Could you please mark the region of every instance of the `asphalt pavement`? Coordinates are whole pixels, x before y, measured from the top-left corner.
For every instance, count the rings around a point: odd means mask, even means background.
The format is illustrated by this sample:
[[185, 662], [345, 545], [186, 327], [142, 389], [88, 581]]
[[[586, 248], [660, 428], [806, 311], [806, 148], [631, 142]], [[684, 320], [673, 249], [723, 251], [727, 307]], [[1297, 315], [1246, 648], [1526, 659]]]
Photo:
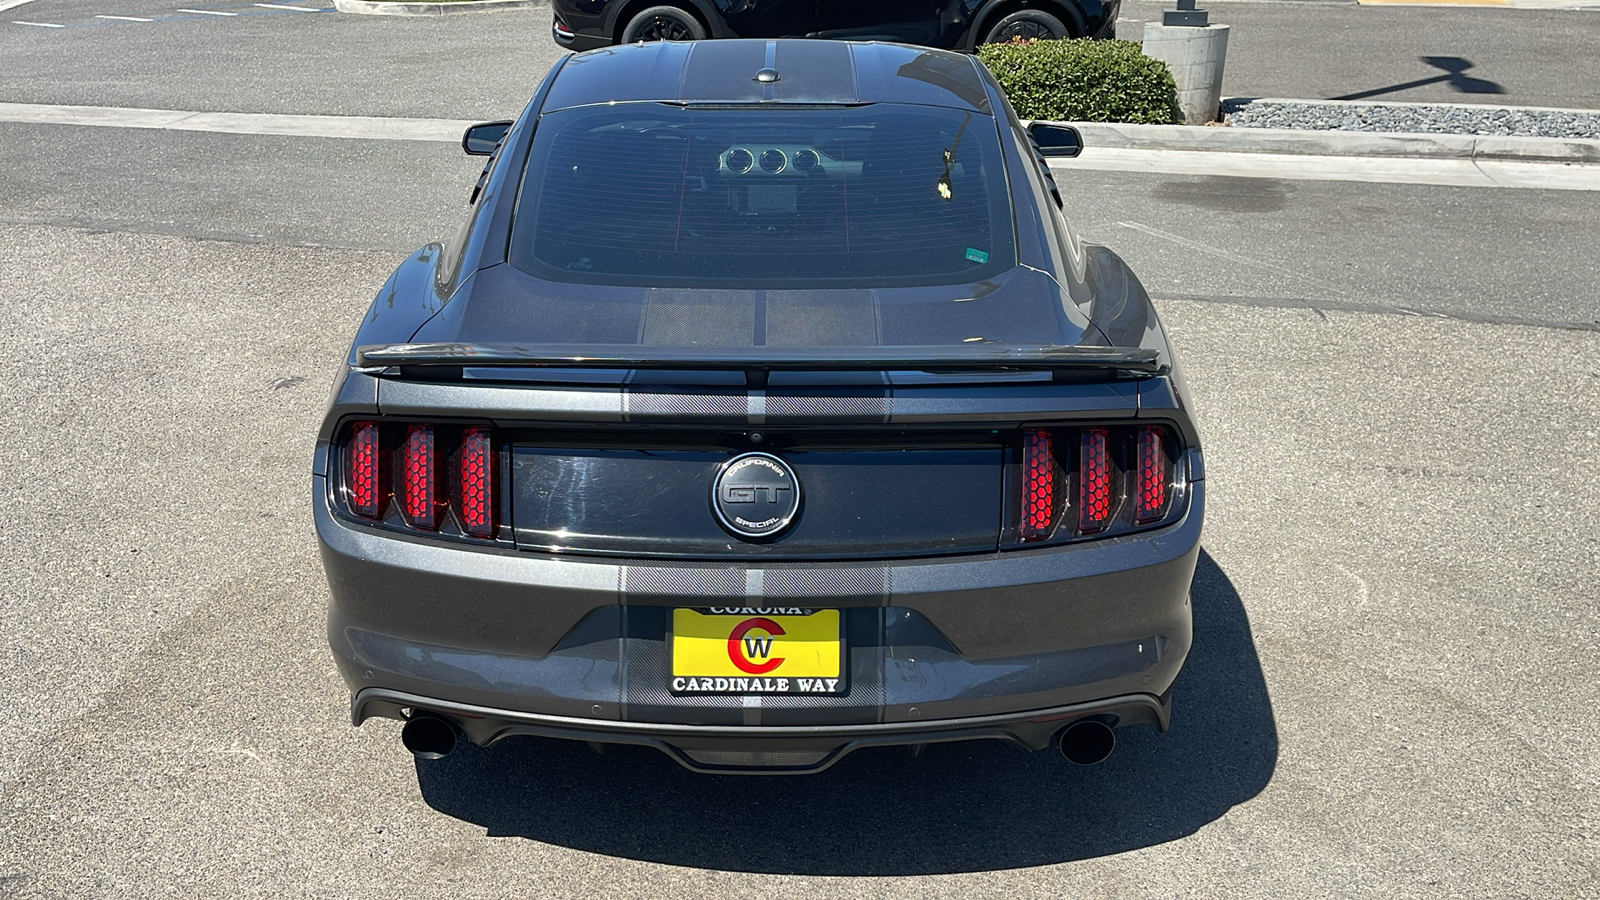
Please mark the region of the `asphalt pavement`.
[[[550, 12], [545, 8], [421, 19], [298, 12], [273, 7], [329, 8], [324, 0], [299, 0], [265, 7], [249, 2], [182, 4], [180, 0], [35, 0], [0, 14], [0, 58], [6, 61], [0, 101], [252, 112], [488, 119], [517, 113], [560, 51], [548, 37]], [[1485, 7], [1379, 7], [1269, 0], [1214, 3], [1211, 21], [1231, 26], [1223, 96], [1476, 103], [1600, 109], [1600, 10], [1546, 10]], [[1139, 39], [1144, 21], [1158, 21], [1166, 0], [1131, 0], [1122, 6], [1119, 37]], [[232, 17], [177, 12], [181, 8], [234, 13]], [[99, 14], [149, 18], [150, 22], [98, 19]], [[14, 24], [20, 20], [65, 26], [58, 29]]]
[[[1520, 9], [1486, 6], [1357, 6], [1353, 4], [1280, 0], [1202, 3], [1209, 8], [1211, 22], [1231, 26], [1223, 83], [1224, 96], [1514, 105], [1593, 109], [1600, 105], [1600, 9], [1566, 10]], [[1143, 21], [1160, 21], [1160, 11], [1174, 4], [1160, 0], [1130, 0], [1121, 7], [1118, 38], [1139, 40]]]
[[[1206, 440], [1210, 509], [1195, 590], [1196, 648], [1178, 685], [1172, 731], [1127, 730], [1109, 762], [1087, 770], [997, 744], [933, 746], [921, 757], [865, 750], [814, 779], [694, 777], [655, 752], [525, 739], [415, 765], [388, 721], [353, 729], [323, 635], [326, 592], [311, 533], [308, 482], [312, 436], [348, 337], [380, 282], [411, 248], [454, 231], [479, 164], [447, 144], [0, 123], [0, 359], [0, 476], [13, 512], [0, 533], [0, 727], [8, 738], [0, 762], [0, 897], [831, 896], [1600, 897], [1600, 718], [1588, 696], [1600, 661], [1600, 461], [1600, 259], [1593, 193], [1074, 171], [1059, 175], [1085, 236], [1122, 252], [1158, 298], [1194, 391]], [[515, 112], [542, 72], [543, 32], [523, 41], [524, 12], [410, 21], [292, 12], [205, 34], [186, 63], [156, 30], [63, 49], [52, 29], [0, 31], [0, 100], [266, 112], [490, 118]], [[355, 83], [363, 51], [397, 63]]]

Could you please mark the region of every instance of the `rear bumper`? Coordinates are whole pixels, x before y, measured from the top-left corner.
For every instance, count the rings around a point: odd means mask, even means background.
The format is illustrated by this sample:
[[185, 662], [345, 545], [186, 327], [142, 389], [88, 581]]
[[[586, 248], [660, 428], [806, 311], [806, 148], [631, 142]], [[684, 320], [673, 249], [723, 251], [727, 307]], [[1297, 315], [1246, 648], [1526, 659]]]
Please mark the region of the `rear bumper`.
[[[685, 740], [691, 735], [762, 741], [766, 751], [826, 752], [828, 760], [857, 745], [1001, 737], [1039, 748], [1059, 726], [1034, 722], [1041, 717], [1111, 714], [1123, 722], [1165, 723], [1165, 698], [1186, 658], [1193, 634], [1188, 592], [1198, 554], [1205, 482], [1192, 483], [1188, 512], [1170, 527], [1105, 540], [1011, 552], [884, 562], [680, 565], [480, 548], [398, 536], [333, 516], [322, 477], [313, 477], [315, 522], [330, 588], [329, 639], [338, 667], [355, 697], [355, 717], [399, 716], [401, 707], [477, 712], [486, 722], [466, 729], [480, 744], [517, 732], [652, 744], [681, 759], [688, 749], [720, 750]], [[665, 626], [673, 607], [764, 606], [839, 608], [845, 625], [849, 690], [844, 696], [674, 696]]]
[[559, 46], [576, 52], [580, 52], [610, 46], [612, 42], [607, 33], [603, 30], [604, 20], [601, 16], [579, 14], [575, 11], [566, 11], [557, 9], [552, 17], [551, 32], [552, 39]]
[[1094, 715], [1109, 718], [1116, 727], [1150, 723], [1165, 731], [1170, 717], [1170, 697], [1137, 694], [1028, 712], [944, 720], [840, 726], [798, 727], [703, 726], [600, 721], [534, 714], [455, 703], [383, 689], [365, 689], [352, 699], [352, 722], [358, 726], [369, 717], [405, 718], [405, 710], [428, 710], [451, 718], [471, 742], [485, 747], [509, 736], [530, 735], [600, 743], [644, 745], [658, 749], [692, 771], [720, 774], [811, 774], [827, 769], [850, 752], [866, 747], [909, 745], [980, 739], [1000, 739], [1037, 751], [1049, 746], [1054, 735], [1068, 723]]

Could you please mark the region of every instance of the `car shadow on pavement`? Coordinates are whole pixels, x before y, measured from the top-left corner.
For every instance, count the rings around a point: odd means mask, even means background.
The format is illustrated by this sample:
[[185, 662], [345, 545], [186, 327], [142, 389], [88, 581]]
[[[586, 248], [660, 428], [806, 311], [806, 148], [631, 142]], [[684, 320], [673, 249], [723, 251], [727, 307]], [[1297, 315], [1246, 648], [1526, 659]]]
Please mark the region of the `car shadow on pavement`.
[[1164, 735], [1148, 725], [1120, 730], [1117, 751], [1099, 767], [1075, 768], [1053, 751], [1032, 754], [998, 740], [934, 745], [914, 759], [904, 747], [858, 750], [821, 775], [769, 778], [691, 774], [655, 749], [614, 746], [598, 757], [580, 742], [514, 737], [484, 750], [469, 745], [444, 759], [416, 764], [422, 795], [433, 809], [485, 828], [490, 836], [514, 836], [615, 857], [718, 870], [819, 875], [897, 875], [953, 873], [1037, 866], [1124, 852], [1185, 837], [1262, 791], [1274, 773], [1279, 745], [1271, 705], [1243, 604], [1226, 575], [1202, 550], [1193, 586], [1196, 643], [1177, 684], [1171, 730]]

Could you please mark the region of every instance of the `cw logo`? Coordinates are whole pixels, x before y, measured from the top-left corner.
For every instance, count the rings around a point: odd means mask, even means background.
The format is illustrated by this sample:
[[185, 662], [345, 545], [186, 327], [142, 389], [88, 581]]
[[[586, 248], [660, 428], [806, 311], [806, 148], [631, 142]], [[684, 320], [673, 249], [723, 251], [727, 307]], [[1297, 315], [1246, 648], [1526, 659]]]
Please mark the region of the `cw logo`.
[[[728, 655], [733, 664], [742, 671], [755, 675], [765, 674], [774, 670], [785, 661], [784, 657], [770, 658], [775, 637], [786, 633], [782, 627], [770, 619], [762, 617], [753, 617], [740, 622], [730, 633], [728, 639]], [[749, 636], [750, 631], [763, 630], [767, 636]], [[758, 663], [757, 659], [766, 660]]]

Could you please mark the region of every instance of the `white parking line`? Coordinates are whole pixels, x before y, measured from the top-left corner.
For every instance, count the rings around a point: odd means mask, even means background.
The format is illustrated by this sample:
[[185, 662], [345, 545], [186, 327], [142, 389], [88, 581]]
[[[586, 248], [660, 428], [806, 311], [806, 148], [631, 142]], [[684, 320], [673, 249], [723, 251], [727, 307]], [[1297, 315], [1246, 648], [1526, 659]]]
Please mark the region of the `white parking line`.
[[106, 20], [128, 21], [135, 22], [152, 22], [155, 20], [148, 18], [134, 17], [128, 16], [106, 15], [95, 15], [94, 18]]
[[64, 28], [65, 26], [61, 24], [56, 24], [14, 20], [13, 24], [23, 25], [35, 27], [56, 28]]
[[271, 9], [284, 10], [313, 13], [322, 11], [323, 10], [297, 6], [263, 3], [255, 3], [254, 5], [258, 7]]
[[241, 113], [222, 113], [132, 108], [7, 103], [0, 102], [0, 122], [97, 126], [311, 137], [422, 141], [460, 143], [462, 131], [473, 121], [430, 119]]
[[185, 13], [231, 17], [237, 16], [239, 13], [211, 10], [187, 9], [181, 8], [175, 11]]
[[1075, 159], [1051, 159], [1051, 167], [1064, 171], [1075, 169], [1190, 175], [1439, 185], [1444, 186], [1525, 188], [1600, 191], [1600, 165], [1479, 159], [1399, 158], [1176, 150], [1105, 148], [1088, 147]]
[[33, 1], [34, 0], [0, 0], [0, 13], [20, 6]]
[[[1509, 160], [1348, 157], [1266, 153], [1103, 148], [1089, 147], [1075, 160], [1051, 160], [1051, 166], [1063, 172], [1078, 169], [1172, 174], [1489, 187], [1600, 191], [1600, 165], [1548, 163]], [[0, 122], [136, 128], [305, 137], [458, 143], [470, 120], [211, 112], [111, 107], [0, 103]]]

